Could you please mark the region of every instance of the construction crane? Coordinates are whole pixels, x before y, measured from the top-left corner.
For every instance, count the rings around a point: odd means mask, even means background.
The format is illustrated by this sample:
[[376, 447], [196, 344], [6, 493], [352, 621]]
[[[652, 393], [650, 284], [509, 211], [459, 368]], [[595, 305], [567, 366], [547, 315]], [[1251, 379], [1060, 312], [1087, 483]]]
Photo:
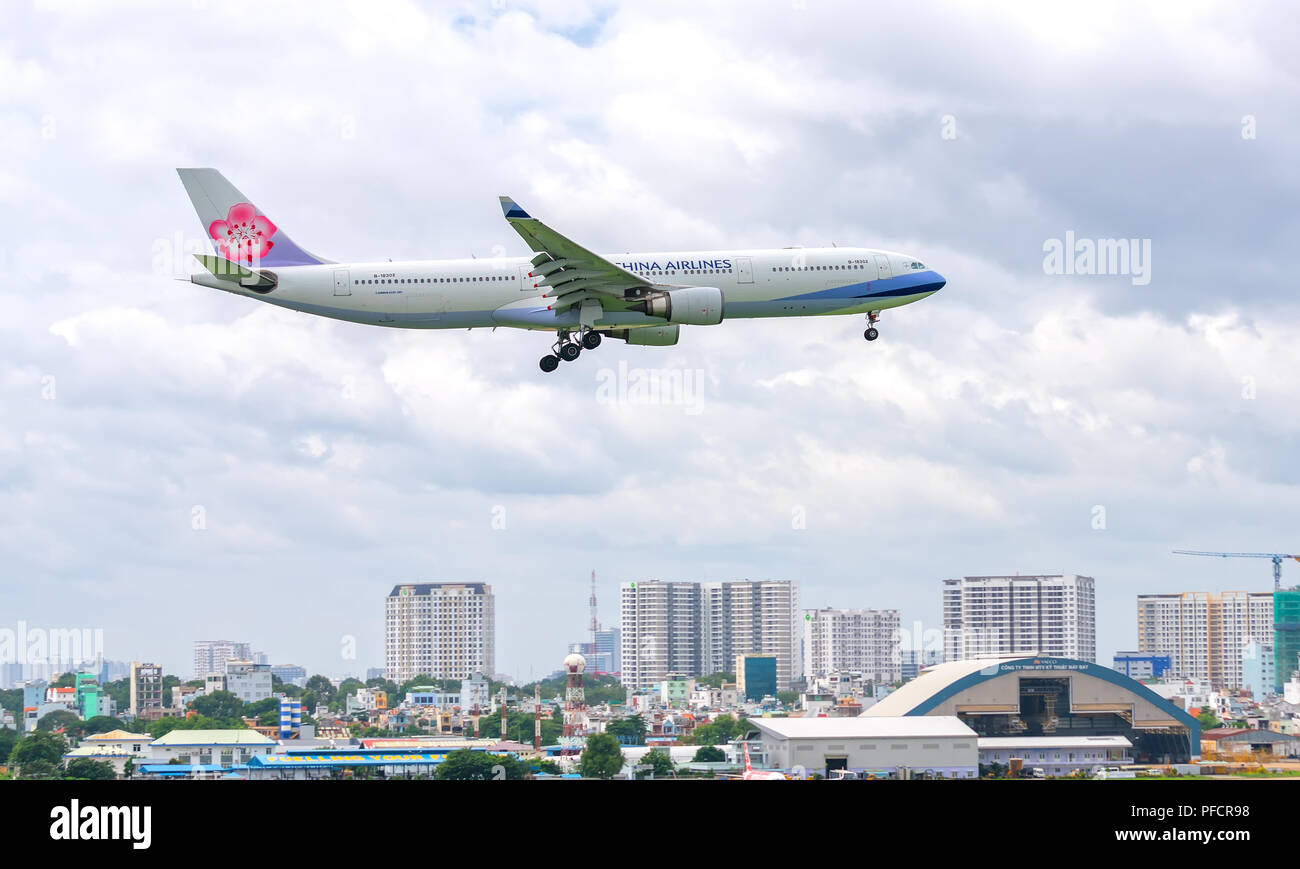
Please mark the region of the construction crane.
[[1173, 550], [1174, 554], [1231, 558], [1266, 558], [1271, 560], [1273, 565], [1274, 591], [1281, 590], [1281, 564], [1284, 559], [1292, 559], [1300, 562], [1300, 555], [1273, 553], [1241, 553], [1206, 551]]

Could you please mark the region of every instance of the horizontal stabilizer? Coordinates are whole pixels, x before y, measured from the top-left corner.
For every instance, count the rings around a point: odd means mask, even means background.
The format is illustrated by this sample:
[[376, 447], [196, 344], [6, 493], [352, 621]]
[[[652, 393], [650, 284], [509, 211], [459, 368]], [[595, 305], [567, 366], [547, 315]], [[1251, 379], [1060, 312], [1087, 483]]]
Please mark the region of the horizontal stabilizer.
[[221, 280], [237, 283], [246, 288], [256, 290], [273, 288], [277, 282], [273, 275], [249, 269], [223, 257], [206, 254], [194, 254], [195, 258], [215, 277]]

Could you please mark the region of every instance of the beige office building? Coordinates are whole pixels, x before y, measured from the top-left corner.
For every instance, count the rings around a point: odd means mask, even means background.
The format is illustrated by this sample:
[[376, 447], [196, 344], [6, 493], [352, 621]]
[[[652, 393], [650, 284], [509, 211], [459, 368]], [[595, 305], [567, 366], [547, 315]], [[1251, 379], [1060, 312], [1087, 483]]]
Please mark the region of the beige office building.
[[1274, 640], [1274, 605], [1272, 592], [1225, 591], [1220, 593], [1198, 592], [1141, 595], [1137, 597], [1138, 651], [1145, 654], [1170, 656], [1171, 667], [1166, 678], [1208, 680], [1217, 690], [1236, 690], [1243, 685], [1242, 658], [1246, 646], [1253, 642], [1271, 646]]

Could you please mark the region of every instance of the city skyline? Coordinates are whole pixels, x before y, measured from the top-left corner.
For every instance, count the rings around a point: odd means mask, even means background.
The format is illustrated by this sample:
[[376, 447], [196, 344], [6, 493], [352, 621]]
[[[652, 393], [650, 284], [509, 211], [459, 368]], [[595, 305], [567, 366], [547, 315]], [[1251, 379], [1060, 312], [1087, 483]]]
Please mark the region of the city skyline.
[[[398, 582], [488, 582], [499, 597], [497, 668], [527, 679], [586, 631], [587, 572], [596, 568], [607, 600], [623, 580], [798, 580], [805, 606], [897, 608], [905, 622], [940, 628], [939, 581], [968, 574], [1073, 572], [1097, 578], [1098, 657], [1134, 646], [1133, 597], [1188, 588], [1270, 590], [1268, 567], [1171, 556], [1173, 548], [1287, 552], [1300, 477], [1293, 433], [1300, 428], [1300, 303], [1287, 287], [1295, 227], [1293, 8], [1189, 7], [1171, 24], [1157, 11], [1105, 5], [1080, 11], [948, 6], [938, 15], [800, 2], [733, 11], [703, 4], [511, 4], [399, 9], [395, 26], [358, 7], [306, 18], [301, 7], [266, 7], [238, 43], [198, 38], [214, 22], [211, 8], [128, 15], [92, 4], [17, 4], [0, 64], [10, 71], [0, 186], [18, 206], [0, 215], [1, 319], [0, 560], [5, 566], [4, 612], [31, 625], [101, 628], [112, 658], [158, 660], [183, 676], [195, 637], [238, 637], [314, 671], [362, 673], [383, 661], [378, 595]], [[536, 361], [551, 337], [480, 329], [432, 334], [322, 321], [189, 284], [190, 246], [207, 240], [174, 170], [179, 166], [217, 166], [307, 249], [332, 259], [521, 256], [528, 250], [499, 209], [500, 194], [594, 251], [860, 245], [911, 252], [948, 279], [933, 299], [883, 314], [878, 341], [864, 342], [862, 317], [737, 322], [692, 331], [671, 348], [606, 344], [542, 379]], [[1091, 247], [1138, 253], [1131, 267], [1101, 274], [1059, 254]], [[636, 391], [634, 378], [664, 371], [695, 391], [655, 403]], [[256, 84], [223, 101], [223, 74], [253, 56], [263, 65]], [[692, 60], [646, 73], [666, 44]], [[239, 112], [239, 131], [211, 123], [215, 104]], [[67, 63], [67, 46], [94, 46], [82, 64]], [[309, 27], [311, 51], [280, 44]], [[863, 33], [890, 33], [862, 51]]]
[[[342, 658], [336, 666], [315, 666], [291, 648], [283, 652], [257, 652], [273, 666], [302, 666], [309, 676], [319, 674], [334, 678], [352, 677], [366, 679], [368, 670], [385, 670], [382, 641], [376, 661]], [[1129, 636], [1108, 649], [1096, 644], [1095, 661], [1108, 662], [1118, 652], [1140, 649], [1143, 643], [1134, 609], [1134, 602], [1140, 611], [1143, 598], [1178, 596], [1183, 594], [1219, 596], [1241, 592], [1253, 596], [1271, 596], [1273, 592], [1264, 590], [1243, 592], [1239, 589], [1222, 589], [1206, 591], [1137, 592], [1129, 602], [1126, 611], [1133, 618], [1134, 624]], [[933, 651], [946, 656], [943, 621], [927, 622], [913, 618], [905, 611], [897, 609], [900, 634], [900, 651], [917, 649]], [[559, 669], [559, 663], [576, 643], [556, 635], [552, 644], [559, 650], [525, 663], [526, 671], [514, 671], [497, 667], [494, 673], [505, 674], [522, 684], [546, 677]], [[149, 654], [149, 650], [173, 643], [154, 643], [142, 645], [145, 655], [121, 655], [110, 652], [111, 644], [106, 640], [100, 656], [86, 659], [86, 663], [128, 665], [133, 661], [163, 662], [164, 673], [186, 679], [186, 667], [174, 666], [164, 655]], [[889, 612], [895, 608], [877, 605], [846, 605], [839, 602], [812, 606], [802, 602], [800, 612], [875, 611]], [[269, 644], [262, 642], [237, 642], [188, 639], [181, 642], [190, 649], [190, 671], [195, 666], [200, 645], [223, 644], [246, 648], [256, 647], [265, 648]], [[439, 582], [406, 582], [395, 585], [385, 584], [386, 588], [422, 585], [475, 585], [447, 580]], [[26, 665], [35, 678], [45, 678], [49, 667], [39, 663], [34, 666]], [[942, 610], [943, 585], [956, 579], [948, 578], [939, 581], [936, 590], [937, 610]], [[602, 619], [602, 632], [618, 628], [618, 618], [616, 614], [611, 620]], [[643, 580], [634, 582], [673, 582], [696, 583], [690, 580]], [[384, 618], [379, 616], [376, 632], [382, 636]], [[22, 668], [23, 662], [5, 663], [5, 668]], [[586, 597], [574, 604], [585, 611]], [[1099, 625], [1107, 619], [1099, 612], [1095, 618]], [[608, 601], [613, 595], [597, 593], [601, 600]], [[717, 582], [747, 582], [764, 580], [720, 580]], [[499, 617], [502, 611], [497, 604], [493, 613]], [[1043, 574], [1024, 574], [1022, 578], [1032, 578]], [[500, 595], [493, 590], [493, 598], [499, 601]], [[226, 633], [242, 635], [239, 629]], [[1283, 590], [1290, 589], [1284, 578]], [[801, 625], [797, 636], [804, 636]], [[15, 674], [11, 681], [22, 681]], [[1272, 634], [1270, 630], [1267, 635], [1271, 643]], [[588, 593], [590, 586], [583, 586]], [[106, 635], [113, 635], [110, 628]], [[505, 614], [509, 617], [508, 605]]]

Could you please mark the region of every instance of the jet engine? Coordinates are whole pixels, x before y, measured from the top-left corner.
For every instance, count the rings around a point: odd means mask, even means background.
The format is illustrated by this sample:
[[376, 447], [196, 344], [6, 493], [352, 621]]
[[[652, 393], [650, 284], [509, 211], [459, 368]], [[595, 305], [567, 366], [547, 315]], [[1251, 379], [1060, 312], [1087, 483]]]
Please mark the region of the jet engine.
[[720, 289], [713, 287], [688, 287], [679, 289], [652, 292], [647, 298], [631, 306], [632, 310], [638, 310], [650, 316], [664, 319], [672, 323], [695, 325], [717, 325], [723, 320], [723, 295]]

